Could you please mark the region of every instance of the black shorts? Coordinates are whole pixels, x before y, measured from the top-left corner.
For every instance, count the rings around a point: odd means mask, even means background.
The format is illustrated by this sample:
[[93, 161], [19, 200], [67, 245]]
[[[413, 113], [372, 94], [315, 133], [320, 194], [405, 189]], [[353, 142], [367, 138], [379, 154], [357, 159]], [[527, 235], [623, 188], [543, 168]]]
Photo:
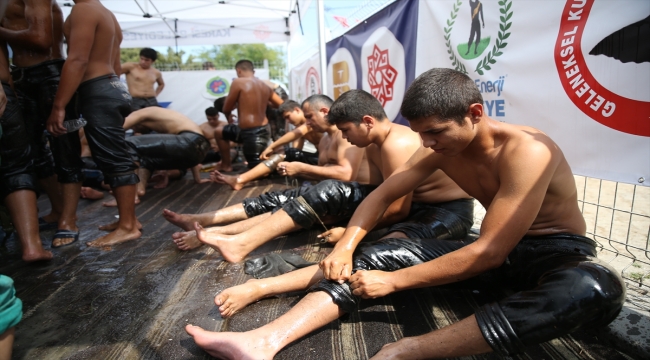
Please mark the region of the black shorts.
[[185, 170], [194, 166], [200, 163], [210, 149], [210, 145], [203, 135], [188, 131], [184, 131], [177, 135], [171, 134], [148, 134], [129, 137], [126, 141], [130, 147], [133, 158], [140, 163], [140, 167], [145, 168], [151, 171], [158, 170], [172, 170], [174, 169]]
[[242, 149], [247, 162], [248, 162], [248, 168], [253, 168], [261, 162], [259, 155], [265, 150], [269, 143], [270, 139], [269, 129], [268, 125], [247, 129], [241, 129], [235, 124], [227, 124], [222, 131], [222, 136], [224, 140], [231, 141], [243, 144]]
[[136, 111], [147, 107], [159, 107], [156, 97], [149, 97], [145, 98], [137, 97], [133, 97], [131, 103], [131, 107], [132, 111]]

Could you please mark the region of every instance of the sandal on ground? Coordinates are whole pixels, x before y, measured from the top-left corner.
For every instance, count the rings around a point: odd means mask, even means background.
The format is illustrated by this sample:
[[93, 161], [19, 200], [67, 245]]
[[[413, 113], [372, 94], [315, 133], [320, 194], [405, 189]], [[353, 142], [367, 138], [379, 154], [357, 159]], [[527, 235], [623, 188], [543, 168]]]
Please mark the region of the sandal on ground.
[[38, 219], [39, 231], [44, 231], [56, 229], [58, 224], [57, 222], [47, 222], [44, 218], [40, 217]]
[[[79, 231], [75, 231], [63, 229], [57, 229], [57, 230], [52, 239], [52, 243], [51, 247], [56, 248], [66, 246], [74, 243], [78, 241], [79, 239]], [[55, 246], [54, 244], [54, 240], [59, 239], [66, 239], [69, 238], [73, 238], [73, 241], [67, 244]]]

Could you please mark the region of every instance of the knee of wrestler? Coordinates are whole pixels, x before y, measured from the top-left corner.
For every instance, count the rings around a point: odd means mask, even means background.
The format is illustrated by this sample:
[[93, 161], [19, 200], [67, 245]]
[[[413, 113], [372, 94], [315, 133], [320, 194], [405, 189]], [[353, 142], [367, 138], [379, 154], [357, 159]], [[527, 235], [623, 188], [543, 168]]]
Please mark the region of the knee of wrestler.
[[311, 286], [309, 292], [320, 291], [326, 292], [332, 299], [334, 303], [340, 307], [340, 309], [348, 313], [353, 311], [357, 307], [358, 299], [352, 292], [348, 284], [346, 283], [340, 284], [336, 281], [322, 280]]
[[622, 308], [625, 298], [626, 291], [624, 283], [618, 272], [603, 262], [594, 258], [593, 261], [583, 262], [571, 271], [576, 272], [576, 280], [579, 282], [572, 286], [571, 293], [575, 297], [576, 305], [578, 311], [582, 310], [588, 317], [587, 321], [589, 325], [596, 326], [603, 326], [608, 324], [616, 318]]
[[56, 169], [58, 183], [75, 183], [82, 182], [84, 179], [83, 173], [80, 167], [78, 168], [60, 167]]
[[16, 191], [21, 190], [31, 190], [37, 193], [36, 179], [33, 174], [16, 174], [18, 175], [9, 176], [5, 177], [2, 182], [2, 188], [0, 191], [3, 199], [8, 195]]
[[104, 182], [107, 183], [111, 188], [115, 188], [123, 186], [132, 185], [138, 184], [140, 180], [137, 174], [131, 172], [120, 174], [103, 175], [105, 179]]

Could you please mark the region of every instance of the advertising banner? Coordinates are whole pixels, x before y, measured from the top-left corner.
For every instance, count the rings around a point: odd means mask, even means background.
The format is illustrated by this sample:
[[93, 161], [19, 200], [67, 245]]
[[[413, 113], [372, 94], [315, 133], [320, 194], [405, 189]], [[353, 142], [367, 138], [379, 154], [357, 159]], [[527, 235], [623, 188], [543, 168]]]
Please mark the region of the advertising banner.
[[[175, 110], [187, 116], [197, 124], [201, 124], [206, 121], [205, 110], [208, 107], [213, 106], [214, 100], [228, 94], [232, 80], [237, 77], [235, 70], [214, 70], [210, 71], [169, 71], [161, 72], [166, 86], [157, 98], [158, 101], [161, 106]], [[255, 69], [255, 76], [263, 80], [269, 80], [269, 75], [268, 69]], [[221, 113], [221, 120], [227, 120]]]
[[320, 73], [319, 56], [317, 52], [316, 54], [292, 69], [290, 72], [290, 98], [300, 103], [309, 96], [322, 93], [322, 78]]
[[414, 79], [416, 67], [416, 49], [418, 10], [419, 1], [405, 0], [393, 3], [372, 16], [343, 35], [327, 43], [327, 79], [328, 93], [335, 99], [349, 89], [363, 89], [373, 94], [382, 104], [390, 120], [402, 123], [406, 122], [398, 112], [406, 89]]
[[433, 67], [454, 68], [468, 74], [482, 93], [486, 114], [496, 120], [535, 127], [545, 132], [562, 148], [575, 174], [603, 179], [645, 185], [650, 185], [650, 47], [647, 32], [650, 1], [573, 0], [533, 1], [511, 0], [491, 1], [469, 0], [420, 1], [418, 25], [416, 73], [420, 74]]

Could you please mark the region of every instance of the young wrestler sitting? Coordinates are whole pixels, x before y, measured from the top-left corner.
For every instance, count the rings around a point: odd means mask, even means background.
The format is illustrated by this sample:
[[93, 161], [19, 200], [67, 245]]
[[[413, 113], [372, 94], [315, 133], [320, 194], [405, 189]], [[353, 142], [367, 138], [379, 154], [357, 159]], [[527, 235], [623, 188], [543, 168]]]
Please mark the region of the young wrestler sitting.
[[[145, 133], [155, 130], [156, 134], [146, 134], [138, 136], [132, 136], [126, 139], [127, 143], [130, 147], [132, 157], [139, 163], [138, 173], [140, 180], [137, 186], [137, 191], [135, 201], [139, 203], [139, 198], [145, 194], [148, 180], [154, 170], [168, 170], [192, 168], [194, 179], [197, 184], [210, 182], [210, 179], [200, 179], [200, 163], [210, 148], [209, 143], [203, 135], [200, 127], [190, 119], [180, 113], [173, 110], [157, 107], [148, 107], [131, 113], [125, 120], [124, 129], [133, 129], [138, 132]], [[105, 203], [106, 206], [116, 205], [113, 203]]]
[[[333, 104], [328, 116], [329, 121], [337, 126], [347, 140], [358, 147], [365, 148], [369, 166], [370, 180], [368, 184], [330, 180], [319, 183], [293, 199], [281, 205], [281, 209], [268, 216], [257, 225], [243, 229], [236, 224], [223, 227], [217, 232], [206, 233], [200, 227], [196, 229], [199, 240], [219, 250], [227, 261], [240, 261], [250, 252], [262, 244], [286, 233], [321, 223], [329, 224], [349, 218], [360, 203], [377, 185], [387, 178], [419, 148], [421, 143], [417, 135], [406, 126], [390, 123], [379, 101], [370, 94], [362, 90], [352, 90], [343, 95]], [[410, 215], [414, 218], [440, 222], [432, 213], [446, 212], [460, 212], [467, 221], [463, 226], [445, 224], [455, 237], [463, 237], [472, 223], [473, 200], [442, 172], [436, 172], [413, 192], [394, 202], [380, 220], [381, 226], [393, 224], [409, 215], [409, 210], [414, 211]], [[263, 201], [252, 199], [245, 204], [250, 208], [257, 209]], [[439, 230], [431, 230], [427, 235], [438, 235]], [[235, 230], [241, 233], [231, 235]]]
[[[491, 270], [499, 281], [512, 287], [516, 291], [496, 302], [483, 305], [472, 315], [454, 324], [417, 337], [408, 337], [383, 347], [372, 359], [413, 359], [459, 357], [495, 351], [499, 356], [510, 356], [525, 351], [526, 346], [550, 340], [581, 328], [606, 325], [614, 319], [622, 307], [625, 290], [620, 276], [606, 264], [597, 259], [594, 241], [585, 237], [585, 223], [577, 204], [577, 193], [571, 169], [558, 146], [545, 134], [533, 128], [502, 123], [491, 119], [484, 114], [481, 95], [470, 77], [451, 69], [431, 69], [416, 79], [406, 92], [401, 112], [422, 138], [424, 147], [419, 150], [359, 206], [342, 238], [331, 253], [311, 275], [283, 282], [282, 290], [300, 286], [306, 290], [312, 283], [311, 291], [296, 306], [276, 320], [258, 329], [243, 333], [209, 332], [189, 324], [185, 329], [203, 349], [213, 356], [223, 358], [272, 358], [283, 347], [355, 309], [360, 298], [377, 298], [397, 291], [459, 282]], [[378, 221], [391, 203], [405, 195], [437, 170], [442, 170], [469, 194], [474, 196], [487, 210], [481, 229], [481, 235], [476, 241], [427, 239], [385, 239], [357, 248], [357, 244]]]
[[[368, 163], [364, 160], [365, 150], [354, 146], [345, 140], [336, 126], [328, 123], [326, 117], [333, 100], [323, 95], [313, 95], [304, 101], [302, 107], [308, 124], [316, 131], [325, 133], [319, 144], [319, 162], [317, 166], [299, 162], [282, 162], [281, 175], [298, 176], [305, 178], [318, 180], [331, 179], [350, 181], [355, 180], [362, 183], [368, 183]], [[251, 226], [265, 218], [255, 216], [268, 212], [299, 195], [305, 188], [300, 188], [265, 194], [258, 198], [248, 199], [241, 204], [234, 205], [214, 212], [199, 214], [177, 214], [167, 209], [162, 212], [165, 219], [189, 232], [176, 233], [172, 235], [180, 250], [189, 250], [203, 245], [196, 237], [194, 230], [194, 222], [198, 221], [202, 226], [208, 226], [237, 221], [248, 220], [233, 225], [242, 227]], [[216, 227], [209, 230], [218, 230]]]
[[[318, 165], [318, 153], [313, 153], [303, 152], [302, 149], [305, 139], [312, 143], [317, 147], [324, 133], [306, 124], [306, 120], [303, 112], [299, 104], [292, 100], [287, 100], [277, 109], [281, 112], [284, 119], [296, 127], [293, 131], [287, 133], [267, 147], [260, 155], [260, 159], [264, 161], [245, 173], [235, 176], [223, 174], [216, 170], [211, 173], [211, 177], [215, 182], [224, 183], [230, 185], [233, 190], [241, 190], [248, 182], [267, 176], [276, 170], [279, 163], [283, 161], [289, 162], [298, 161], [313, 165]], [[274, 153], [290, 143], [294, 146], [285, 150], [284, 154], [280, 153]]]

